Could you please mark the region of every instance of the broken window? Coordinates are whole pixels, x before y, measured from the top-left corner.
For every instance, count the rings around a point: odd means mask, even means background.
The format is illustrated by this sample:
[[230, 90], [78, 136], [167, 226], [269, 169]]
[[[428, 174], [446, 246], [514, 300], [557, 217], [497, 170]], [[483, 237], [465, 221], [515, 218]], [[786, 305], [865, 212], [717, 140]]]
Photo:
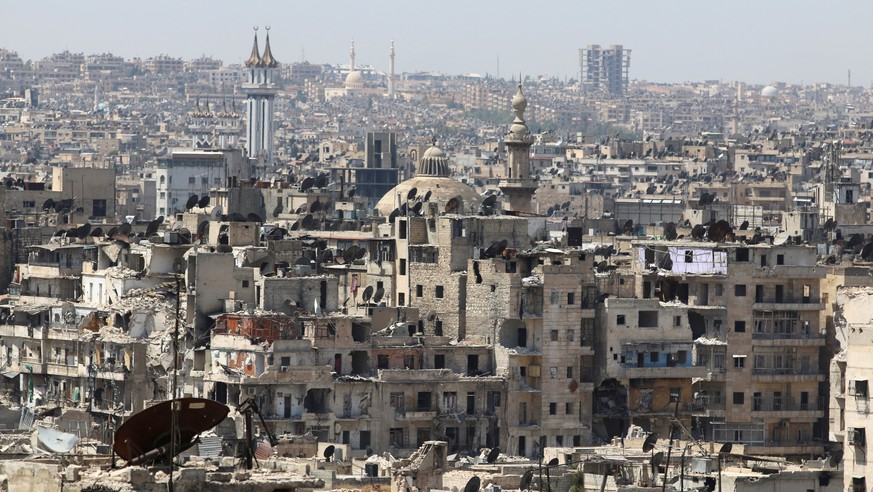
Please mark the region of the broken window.
[[573, 375], [574, 371], [572, 366], [567, 366], [566, 369], [566, 376], [568, 379], [572, 379], [574, 377]]
[[432, 396], [431, 392], [418, 392], [417, 397], [417, 411], [431, 411], [432, 405]]
[[414, 369], [414, 356], [412, 355], [407, 355], [405, 356], [404, 357], [404, 368], [407, 369]]
[[565, 414], [570, 415], [574, 414], [573, 413], [573, 403], [571, 402], [566, 402], [565, 405]]
[[443, 392], [443, 400], [442, 411], [445, 413], [457, 413], [457, 392]]
[[573, 292], [569, 292], [567, 295], [567, 304], [570, 305], [574, 305], [575, 303], [575, 293]]
[[658, 328], [658, 311], [639, 311], [639, 328]]
[[746, 285], [742, 284], [736, 284], [734, 287], [734, 296], [737, 297], [742, 297], [746, 296]]
[[684, 253], [684, 259], [685, 263], [693, 263], [694, 259], [694, 256], [693, 251], [689, 250], [685, 250]]
[[475, 392], [467, 392], [467, 400], [466, 415], [475, 415]]
[[378, 355], [377, 358], [377, 368], [380, 369], [389, 369], [389, 359], [388, 355]]
[[361, 430], [360, 433], [360, 440], [359, 449], [367, 449], [371, 444], [371, 431], [365, 431]]
[[784, 265], [784, 259], [785, 261], [784, 254], [777, 254], [777, 262], [776, 260], [777, 265]]
[[437, 336], [443, 336], [443, 328], [442, 321], [437, 319], [435, 322], [434, 327], [434, 335]]
[[389, 428], [389, 434], [390, 446], [396, 448], [401, 448], [405, 447], [405, 443], [404, 428]]
[[550, 330], [550, 341], [557, 342], [558, 340], [558, 330]]
[[431, 432], [430, 428], [417, 428], [417, 446], [420, 447], [426, 442], [431, 440]]
[[574, 330], [570, 329], [568, 329], [567, 332], [567, 341], [571, 341], [570, 342], [574, 341]]

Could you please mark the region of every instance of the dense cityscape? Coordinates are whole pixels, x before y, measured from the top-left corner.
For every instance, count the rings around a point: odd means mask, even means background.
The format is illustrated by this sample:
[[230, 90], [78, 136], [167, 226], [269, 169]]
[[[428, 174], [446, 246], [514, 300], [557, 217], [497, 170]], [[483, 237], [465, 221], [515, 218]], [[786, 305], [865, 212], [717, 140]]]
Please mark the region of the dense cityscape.
[[291, 62], [262, 26], [234, 61], [159, 55], [144, 59], [63, 51], [38, 60], [23, 60], [11, 45], [0, 50], [0, 305], [0, 491], [252, 490], [478, 491], [537, 490], [866, 491], [866, 436], [873, 365], [864, 361], [873, 344], [873, 228], [869, 214], [873, 168], [873, 89], [847, 83], [650, 82], [633, 78], [632, 46], [591, 44], [579, 50], [574, 78], [394, 71], [401, 46], [385, 45], [384, 66], [359, 65], [354, 40], [343, 63]]

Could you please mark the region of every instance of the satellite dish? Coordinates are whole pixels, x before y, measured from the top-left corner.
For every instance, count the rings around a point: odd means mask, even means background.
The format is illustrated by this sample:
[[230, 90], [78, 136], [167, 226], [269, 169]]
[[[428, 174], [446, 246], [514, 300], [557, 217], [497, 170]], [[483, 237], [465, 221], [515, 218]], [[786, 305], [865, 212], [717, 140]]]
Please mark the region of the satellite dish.
[[334, 454], [335, 450], [335, 446], [334, 445], [330, 445], [325, 448], [323, 452], [323, 456], [325, 460], [329, 462]]
[[197, 235], [201, 236], [201, 237], [205, 236], [208, 232], [209, 228], [209, 222], [205, 220], [199, 223], [197, 229]]
[[519, 490], [525, 490], [529, 489], [534, 475], [534, 470], [530, 469], [525, 471], [521, 478], [519, 485]]
[[93, 237], [100, 237], [103, 235], [103, 231], [102, 227], [97, 227], [91, 232], [90, 236]]
[[482, 206], [487, 207], [493, 207], [496, 202], [497, 196], [498, 195], [494, 194], [485, 198], [482, 203]]
[[423, 205], [422, 202], [416, 202], [412, 209], [413, 213], [416, 215], [418, 215], [419, 214], [421, 210]]
[[[118, 227], [111, 227], [107, 233], [107, 237], [111, 238], [115, 236], [118, 232]], [[59, 233], [63, 231], [58, 231], [58, 234], [61, 234]]]
[[837, 467], [843, 461], [844, 451], [841, 449], [837, 449], [829, 458], [829, 465], [832, 467]]
[[321, 211], [322, 207], [322, 206], [321, 202], [317, 199], [310, 205], [309, 210], [311, 213], [315, 213]]
[[437, 313], [433, 310], [430, 310], [426, 315], [426, 317], [427, 321], [431, 322], [435, 320], [436, 316]]
[[650, 433], [646, 438], [642, 446], [642, 452], [648, 453], [652, 451], [659, 436], [655, 433]]
[[495, 447], [491, 449], [486, 458], [486, 462], [490, 464], [495, 462], [498, 457], [500, 453], [500, 451], [499, 447]]
[[313, 185], [317, 188], [323, 188], [327, 186], [328, 182], [328, 174], [326, 173], [320, 173], [315, 179]]
[[43, 205], [43, 210], [55, 209], [55, 201], [50, 198], [46, 200], [45, 201]]
[[467, 483], [464, 488], [464, 492], [478, 492], [481, 482], [479, 476], [473, 476]]
[[368, 251], [364, 248], [358, 248], [355, 258], [357, 260], [363, 259], [366, 255]]
[[298, 230], [300, 226], [299, 221], [295, 221], [290, 227], [290, 231], [294, 231]]
[[406, 198], [408, 200], [414, 200], [417, 194], [417, 189], [418, 188], [414, 187], [408, 191]]
[[558, 458], [556, 457], [554, 458], [553, 458], [549, 461], [547, 466], [551, 467], [558, 466], [559, 462]]
[[207, 195], [202, 196], [197, 203], [198, 207], [203, 208], [204, 208], [208, 206], [210, 202], [210, 197]]
[[394, 223], [396, 217], [400, 215], [400, 209], [394, 209], [389, 215], [388, 219], [390, 223]]
[[654, 469], [661, 465], [664, 461], [664, 453], [663, 451], [659, 451], [653, 456], [652, 457], [652, 469]]
[[198, 196], [193, 194], [191, 194], [185, 205], [185, 210], [189, 210], [198, 204], [199, 200]]
[[311, 214], [307, 214], [302, 220], [301, 222], [301, 226], [305, 229], [309, 229], [313, 227], [314, 227], [316, 221], [315, 221], [313, 216]]
[[272, 217], [277, 218], [279, 214], [281, 214], [283, 210], [283, 207], [281, 203], [280, 203], [273, 209], [272, 213]]
[[429, 200], [432, 195], [432, 191], [430, 190], [428, 190], [425, 194], [422, 201], [426, 202], [429, 201]]
[[233, 249], [232, 247], [226, 244], [221, 244], [216, 247], [216, 251], [220, 253], [230, 253], [234, 250]]
[[384, 289], [380, 287], [381, 288], [377, 288], [373, 296], [373, 302], [376, 303], [380, 302], [384, 295]]
[[125, 223], [120, 226], [118, 230], [118, 234], [122, 235], [127, 236], [129, 235], [132, 229], [132, 227], [129, 223]]
[[255, 222], [262, 223], [263, 219], [257, 214], [252, 212], [250, 212], [246, 217], [249, 222]]
[[310, 177], [307, 177], [301, 182], [299, 187], [299, 191], [304, 192], [308, 190], [312, 187], [314, 183], [314, 179]]
[[155, 235], [159, 228], [160, 224], [157, 220], [152, 220], [148, 225], [145, 233], [146, 237], [150, 237], [154, 235]]
[[730, 454], [732, 450], [732, 443], [728, 442], [728, 443], [723, 444], [719, 450], [719, 455], [728, 454]]
[[362, 294], [362, 298], [364, 302], [368, 302], [371, 297], [372, 297], [373, 293], [373, 287], [371, 286], [367, 286], [364, 290]]

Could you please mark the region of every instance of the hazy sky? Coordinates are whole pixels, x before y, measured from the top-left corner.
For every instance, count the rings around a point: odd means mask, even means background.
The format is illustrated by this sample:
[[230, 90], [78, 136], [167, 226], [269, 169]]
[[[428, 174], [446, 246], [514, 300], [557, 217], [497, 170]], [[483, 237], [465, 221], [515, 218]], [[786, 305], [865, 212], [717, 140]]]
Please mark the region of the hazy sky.
[[578, 76], [578, 48], [591, 44], [621, 44], [632, 50], [630, 78], [662, 82], [695, 81], [714, 79], [768, 83], [772, 81], [847, 83], [847, 70], [852, 69], [852, 84], [869, 86], [873, 80], [873, 28], [873, 2], [857, 0], [744, 0], [534, 1], [434, 0], [276, 1], [179, 0], [101, 1], [22, 1], [0, 0], [0, 47], [18, 51], [23, 59], [37, 59], [65, 49], [83, 53], [109, 52], [129, 58], [165, 54], [186, 59], [208, 54], [230, 63], [241, 62], [251, 50], [252, 26], [270, 24], [273, 52], [280, 62], [300, 61], [304, 50], [306, 59], [319, 63], [347, 62], [350, 39], [356, 39], [357, 62], [387, 71], [389, 40], [396, 40], [396, 71], [430, 70], [451, 73], [497, 73], [505, 77], [521, 72], [525, 75]]

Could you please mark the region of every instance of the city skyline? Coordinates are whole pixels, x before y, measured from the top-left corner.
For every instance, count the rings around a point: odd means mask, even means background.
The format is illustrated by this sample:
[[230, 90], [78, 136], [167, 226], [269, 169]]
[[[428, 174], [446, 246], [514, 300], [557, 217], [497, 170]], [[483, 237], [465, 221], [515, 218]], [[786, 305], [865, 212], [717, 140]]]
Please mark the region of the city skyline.
[[555, 2], [542, 6], [515, 0], [498, 3], [445, 2], [431, 12], [415, 4], [385, 0], [365, 3], [342, 2], [334, 6], [265, 2], [243, 10], [231, 2], [203, 2], [131, 4], [121, 13], [111, 12], [107, 2], [72, 4], [52, 1], [4, 6], [8, 19], [29, 20], [36, 8], [41, 16], [34, 22], [11, 22], [0, 35], [0, 46], [18, 52], [23, 59], [37, 60], [64, 50], [86, 54], [108, 52], [127, 58], [146, 58], [162, 54], [189, 59], [205, 55], [221, 59], [227, 64], [241, 63], [246, 57], [254, 25], [272, 25], [271, 38], [278, 61], [288, 64], [303, 59], [317, 63], [347, 63], [349, 41], [355, 40], [359, 63], [387, 72], [389, 42], [395, 40], [397, 72], [433, 71], [451, 74], [474, 73], [510, 78], [514, 75], [578, 78], [578, 49], [591, 44], [621, 44], [632, 51], [630, 79], [664, 83], [711, 80], [738, 80], [753, 83], [846, 83], [849, 69], [852, 73], [852, 85], [869, 85], [873, 79], [873, 69], [864, 65], [852, 48], [873, 44], [873, 36], [862, 24], [873, 12], [873, 6], [840, 1], [830, 4], [835, 13], [851, 8], [852, 16], [820, 15], [814, 2], [735, 2], [730, 10], [686, 1], [663, 4], [636, 2], [568, 4]]

